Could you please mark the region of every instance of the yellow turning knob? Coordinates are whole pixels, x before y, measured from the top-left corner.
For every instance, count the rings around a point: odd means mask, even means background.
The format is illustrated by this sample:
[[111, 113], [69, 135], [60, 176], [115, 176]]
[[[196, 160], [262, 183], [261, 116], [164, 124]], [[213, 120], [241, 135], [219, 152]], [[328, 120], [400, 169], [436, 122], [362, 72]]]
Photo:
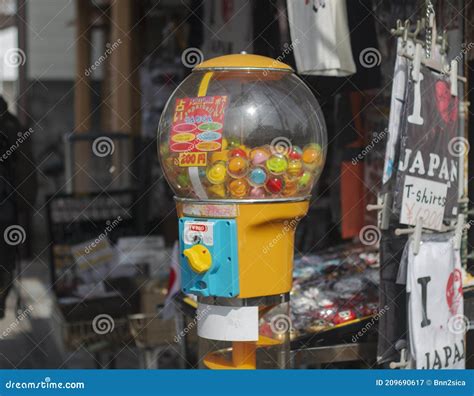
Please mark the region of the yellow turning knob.
[[183, 251], [183, 253], [188, 260], [190, 266], [193, 271], [197, 273], [202, 273], [210, 269], [212, 262], [212, 258], [210, 253], [206, 246], [198, 244], [190, 248]]

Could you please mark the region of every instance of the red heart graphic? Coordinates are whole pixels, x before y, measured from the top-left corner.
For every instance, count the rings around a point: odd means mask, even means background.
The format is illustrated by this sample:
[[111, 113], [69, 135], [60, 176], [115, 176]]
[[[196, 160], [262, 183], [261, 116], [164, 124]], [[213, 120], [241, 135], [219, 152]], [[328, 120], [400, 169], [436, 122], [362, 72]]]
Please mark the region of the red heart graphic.
[[447, 81], [442, 80], [438, 80], [435, 85], [436, 99], [437, 108], [442, 118], [446, 124], [453, 122], [457, 119], [458, 115], [458, 98], [451, 96], [450, 87]]

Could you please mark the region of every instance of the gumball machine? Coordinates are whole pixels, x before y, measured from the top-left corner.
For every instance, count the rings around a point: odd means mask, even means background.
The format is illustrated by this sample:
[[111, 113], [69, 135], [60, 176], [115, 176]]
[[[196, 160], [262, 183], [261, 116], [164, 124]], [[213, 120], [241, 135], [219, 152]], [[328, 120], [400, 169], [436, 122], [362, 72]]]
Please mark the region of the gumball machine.
[[159, 156], [166, 179], [175, 193], [179, 222], [180, 266], [183, 292], [197, 296], [197, 320], [203, 366], [214, 369], [284, 368], [288, 366], [291, 323], [289, 315], [289, 293], [291, 289], [295, 230], [300, 219], [307, 213], [311, 189], [321, 174], [326, 154], [326, 128], [319, 104], [309, 89], [288, 65], [270, 58], [247, 54], [221, 56], [203, 62], [178, 86], [165, 106], [159, 125]]

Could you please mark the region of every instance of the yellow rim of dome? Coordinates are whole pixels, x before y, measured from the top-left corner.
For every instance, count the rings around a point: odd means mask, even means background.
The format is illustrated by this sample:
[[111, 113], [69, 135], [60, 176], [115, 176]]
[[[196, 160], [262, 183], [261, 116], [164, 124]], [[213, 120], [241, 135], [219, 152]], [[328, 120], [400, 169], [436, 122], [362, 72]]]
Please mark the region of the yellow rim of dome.
[[238, 69], [259, 70], [268, 70], [294, 72], [290, 66], [275, 59], [263, 56], [250, 54], [232, 54], [213, 58], [203, 62], [196, 66], [193, 70], [234, 70]]

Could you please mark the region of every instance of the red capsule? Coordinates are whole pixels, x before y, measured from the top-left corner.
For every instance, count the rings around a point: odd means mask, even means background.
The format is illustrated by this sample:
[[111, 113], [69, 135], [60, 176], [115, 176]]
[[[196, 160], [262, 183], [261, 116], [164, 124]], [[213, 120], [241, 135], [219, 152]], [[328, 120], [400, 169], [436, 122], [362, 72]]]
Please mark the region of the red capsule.
[[234, 148], [229, 151], [229, 157], [238, 157], [247, 158], [248, 156], [246, 152], [246, 151], [241, 148]]
[[283, 182], [281, 178], [277, 177], [269, 177], [267, 181], [266, 182], [265, 186], [268, 192], [273, 193], [271, 194], [276, 194], [281, 192], [283, 188]]
[[293, 146], [291, 150], [288, 155], [289, 159], [295, 159], [293, 160], [301, 159], [302, 157], [302, 152], [301, 148], [297, 146]]

